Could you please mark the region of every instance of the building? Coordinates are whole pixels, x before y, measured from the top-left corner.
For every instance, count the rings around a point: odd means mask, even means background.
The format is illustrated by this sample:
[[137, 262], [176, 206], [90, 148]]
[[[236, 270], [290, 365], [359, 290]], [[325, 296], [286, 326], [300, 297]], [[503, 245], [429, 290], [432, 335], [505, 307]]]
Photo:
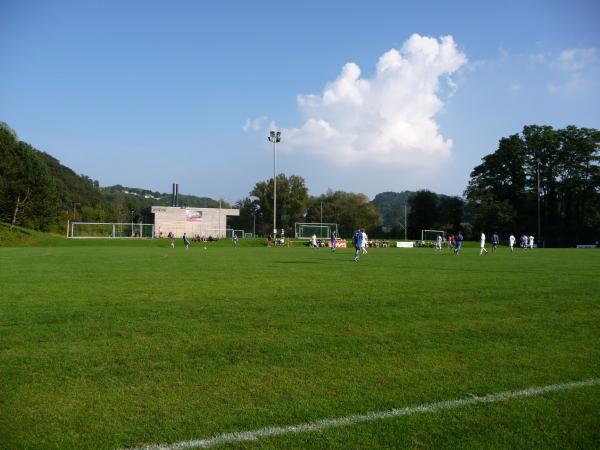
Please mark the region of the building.
[[156, 206], [152, 206], [151, 211], [154, 216], [154, 229], [155, 237], [166, 237], [170, 231], [177, 237], [182, 237], [184, 232], [191, 238], [196, 236], [205, 237], [222, 238], [227, 236], [227, 216], [239, 216], [239, 209], [211, 208], [173, 207]]

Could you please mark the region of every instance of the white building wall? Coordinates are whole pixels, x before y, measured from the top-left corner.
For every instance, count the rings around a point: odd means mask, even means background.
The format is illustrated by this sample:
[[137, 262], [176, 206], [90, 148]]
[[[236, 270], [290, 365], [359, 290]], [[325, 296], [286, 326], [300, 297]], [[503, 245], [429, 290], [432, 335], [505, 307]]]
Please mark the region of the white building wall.
[[183, 236], [184, 231], [190, 238], [198, 235], [208, 237], [225, 237], [225, 230], [228, 228], [227, 223], [227, 216], [239, 216], [239, 209], [209, 208], [190, 208], [153, 206], [150, 211], [154, 214], [155, 234], [158, 238], [161, 234], [165, 238], [170, 231], [177, 237]]

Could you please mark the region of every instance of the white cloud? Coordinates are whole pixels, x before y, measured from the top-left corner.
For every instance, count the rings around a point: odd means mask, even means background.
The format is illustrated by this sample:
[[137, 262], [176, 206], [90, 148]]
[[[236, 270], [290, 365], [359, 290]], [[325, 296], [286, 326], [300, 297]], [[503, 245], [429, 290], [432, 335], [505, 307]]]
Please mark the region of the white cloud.
[[450, 76], [468, 62], [466, 56], [458, 50], [452, 36], [447, 36], [437, 39], [414, 34], [405, 42], [400, 50], [392, 49], [382, 55], [377, 64], [375, 74], [370, 78], [361, 77], [361, 70], [357, 64], [350, 62], [344, 65], [338, 78], [328, 83], [320, 95], [310, 94], [297, 96], [298, 106], [305, 122], [299, 128], [283, 129], [285, 139], [281, 148], [297, 152], [306, 152], [343, 165], [363, 164], [402, 168], [435, 168], [451, 157], [452, 141], [441, 136], [435, 118], [445, 105], [439, 94], [441, 77], [446, 81], [451, 95], [457, 89]]
[[535, 64], [545, 66], [554, 72], [554, 80], [546, 84], [547, 91], [552, 94], [564, 92], [584, 91], [589, 83], [589, 73], [585, 73], [591, 69], [594, 70], [597, 61], [595, 48], [574, 48], [563, 50], [558, 56], [546, 53], [532, 55], [530, 58], [531, 62]]
[[266, 123], [267, 117], [262, 116], [264, 117], [260, 117], [253, 119], [247, 119], [243, 126], [242, 125], [242, 130], [245, 132], [254, 132], [259, 131], [263, 128], [265, 121]]
[[596, 48], [589, 48], [583, 49], [575, 48], [562, 51], [557, 60], [559, 67], [570, 72], [583, 70], [596, 62]]

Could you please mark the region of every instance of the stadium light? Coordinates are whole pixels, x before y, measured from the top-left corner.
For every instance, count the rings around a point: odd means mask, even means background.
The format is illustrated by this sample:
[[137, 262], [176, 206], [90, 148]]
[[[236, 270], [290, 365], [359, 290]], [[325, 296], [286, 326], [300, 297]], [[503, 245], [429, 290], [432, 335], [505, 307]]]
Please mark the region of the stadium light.
[[538, 237], [537, 235], [538, 245], [542, 244], [541, 243], [541, 229], [540, 208], [540, 163], [538, 160], [537, 167], [537, 205]]
[[274, 175], [273, 179], [274, 185], [273, 211], [273, 234], [275, 238], [277, 236], [276, 219], [276, 190], [277, 186], [276, 179], [276, 144], [281, 141], [281, 131], [270, 131], [270, 135], [268, 136], [268, 140], [273, 143], [273, 167]]
[[133, 209], [130, 211], [131, 215], [131, 237], [134, 237], [134, 228], [133, 219], [134, 211]]

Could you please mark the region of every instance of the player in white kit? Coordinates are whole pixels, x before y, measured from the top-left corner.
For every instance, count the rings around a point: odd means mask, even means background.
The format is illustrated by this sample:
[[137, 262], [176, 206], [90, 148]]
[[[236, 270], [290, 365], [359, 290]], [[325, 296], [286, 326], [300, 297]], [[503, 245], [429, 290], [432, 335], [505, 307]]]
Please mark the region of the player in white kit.
[[485, 248], [485, 243], [486, 237], [484, 233], [482, 231], [481, 235], [480, 244], [480, 255], [484, 253], [484, 251], [486, 255], [488, 252]]

